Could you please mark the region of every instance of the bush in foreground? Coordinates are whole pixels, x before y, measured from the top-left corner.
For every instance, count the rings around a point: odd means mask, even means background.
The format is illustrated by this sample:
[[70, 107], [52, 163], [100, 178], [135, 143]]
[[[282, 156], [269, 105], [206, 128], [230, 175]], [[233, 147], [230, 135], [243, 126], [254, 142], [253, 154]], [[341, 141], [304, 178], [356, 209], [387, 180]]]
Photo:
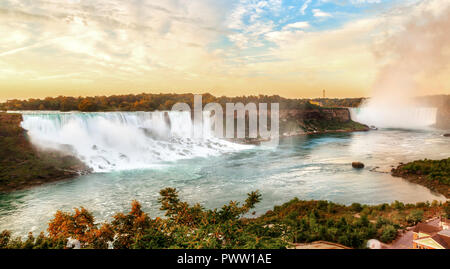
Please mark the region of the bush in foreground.
[[421, 219], [443, 213], [448, 203], [443, 205], [439, 202], [410, 204], [399, 207], [397, 203], [375, 206], [359, 205], [345, 206], [326, 201], [303, 201], [296, 199], [279, 206], [257, 218], [244, 218], [262, 199], [258, 191], [250, 193], [243, 204], [233, 201], [219, 209], [205, 209], [199, 204], [190, 205], [180, 200], [177, 190], [173, 188], [167, 188], [160, 191], [161, 210], [165, 211], [165, 218], [152, 218], [142, 211], [141, 206], [137, 201], [133, 201], [129, 213], [117, 213], [110, 222], [96, 223], [93, 214], [84, 208], [76, 208], [73, 213], [57, 211], [48, 226], [47, 234], [42, 233], [36, 238], [30, 233], [27, 239], [12, 238], [10, 232], [4, 230], [0, 235], [0, 248], [47, 249], [71, 248], [75, 239], [81, 248], [102, 249], [106, 248], [125, 249], [203, 248], [214, 249], [247, 248], [251, 249], [276, 248], [285, 248], [294, 243], [305, 243], [322, 240], [339, 243], [353, 248], [364, 248], [368, 239], [376, 238], [384, 242], [390, 242], [396, 238], [397, 230]]

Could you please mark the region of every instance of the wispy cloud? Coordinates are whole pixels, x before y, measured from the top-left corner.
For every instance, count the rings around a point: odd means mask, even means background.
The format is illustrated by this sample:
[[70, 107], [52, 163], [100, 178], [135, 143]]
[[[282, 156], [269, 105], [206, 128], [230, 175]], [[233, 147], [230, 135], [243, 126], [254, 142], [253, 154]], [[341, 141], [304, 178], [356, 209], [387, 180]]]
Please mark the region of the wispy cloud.
[[285, 26], [284, 25], [284, 29], [304, 29], [310, 27], [310, 26], [309, 22], [303, 21], [299, 21], [301, 22], [297, 22], [289, 24]]
[[319, 9], [313, 9], [312, 12], [313, 12], [313, 16], [316, 17], [322, 18], [327, 17], [331, 17], [333, 16], [329, 13], [322, 11]]
[[302, 6], [301, 7], [300, 11], [302, 15], [305, 15], [306, 10], [308, 7], [308, 6], [311, 2], [311, 0], [305, 0]]

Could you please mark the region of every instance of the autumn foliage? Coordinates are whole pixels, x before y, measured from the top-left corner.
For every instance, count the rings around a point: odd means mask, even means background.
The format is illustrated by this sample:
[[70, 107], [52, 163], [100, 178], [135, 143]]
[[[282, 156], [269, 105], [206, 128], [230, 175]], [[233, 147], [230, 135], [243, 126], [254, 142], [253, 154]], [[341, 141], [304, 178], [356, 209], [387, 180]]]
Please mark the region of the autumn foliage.
[[[13, 99], [0, 104], [0, 110], [45, 110], [68, 111], [82, 111], [86, 112], [103, 111], [140, 111], [171, 110], [173, 105], [177, 103], [187, 103], [193, 108], [194, 94], [157, 94], [144, 93], [138, 94], [86, 97], [70, 97], [66, 96], [50, 97], [42, 99], [35, 99], [21, 100]], [[277, 95], [270, 96], [266, 95], [233, 97], [216, 97], [208, 93], [202, 94], [203, 104], [212, 103], [218, 103], [224, 106], [227, 103], [236, 103], [241, 102], [245, 104], [250, 103], [280, 103], [280, 108], [290, 109], [301, 108], [310, 104], [308, 99], [289, 99], [281, 97]]]
[[269, 248], [286, 248], [292, 243], [304, 243], [322, 240], [336, 242], [353, 248], [363, 248], [368, 239], [377, 238], [388, 243], [397, 237], [397, 230], [414, 224], [432, 216], [448, 213], [449, 204], [436, 202], [431, 203], [405, 204], [400, 202], [371, 206], [356, 204], [345, 206], [326, 201], [303, 201], [296, 199], [276, 207], [258, 218], [246, 218], [257, 203], [261, 201], [261, 196], [258, 191], [250, 193], [243, 204], [233, 201], [218, 209], [206, 209], [199, 204], [191, 205], [180, 200], [178, 191], [173, 188], [167, 188], [160, 191], [161, 210], [165, 211], [165, 218], [152, 218], [145, 213], [137, 201], [133, 201], [129, 212], [115, 214], [110, 222], [97, 223], [93, 215], [83, 207], [74, 209], [74, 213], [57, 211], [48, 226], [47, 235], [42, 233], [36, 238], [30, 233], [26, 239], [11, 237], [10, 231], [3, 231], [0, 235], [0, 248], [51, 249], [72, 248], [78, 245], [72, 243], [75, 240], [80, 248], [97, 249], [113, 248], [118, 249], [129, 249], [202, 248], [213, 249], [248, 248], [252, 249]]

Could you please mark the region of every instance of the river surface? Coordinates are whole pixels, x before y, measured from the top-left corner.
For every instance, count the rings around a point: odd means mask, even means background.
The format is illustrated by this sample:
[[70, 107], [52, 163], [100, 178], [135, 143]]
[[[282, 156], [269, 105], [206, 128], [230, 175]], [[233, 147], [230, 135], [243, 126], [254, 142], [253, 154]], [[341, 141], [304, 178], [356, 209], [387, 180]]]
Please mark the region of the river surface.
[[[19, 235], [24, 235], [30, 231], [37, 233], [45, 230], [47, 224], [57, 210], [69, 211], [76, 207], [82, 206], [92, 211], [98, 221], [109, 220], [114, 213], [128, 211], [132, 200], [136, 199], [142, 203], [143, 209], [152, 216], [162, 216], [157, 199], [159, 190], [166, 187], [176, 187], [180, 192], [181, 198], [192, 203], [198, 202], [208, 208], [219, 207], [231, 200], [244, 201], [247, 193], [256, 189], [261, 192], [263, 200], [256, 208], [258, 215], [295, 197], [306, 200], [326, 200], [346, 204], [357, 202], [367, 204], [389, 203], [396, 200], [412, 203], [421, 201], [446, 200], [443, 196], [432, 192], [422, 186], [410, 183], [403, 179], [392, 177], [388, 172], [392, 165], [423, 158], [442, 159], [450, 156], [450, 146], [449, 139], [442, 136], [442, 132], [430, 130], [424, 131], [386, 129], [376, 131], [352, 133], [318, 135], [284, 138], [276, 148], [267, 148], [255, 146], [203, 157], [193, 157], [170, 162], [163, 161], [153, 168], [98, 172], [73, 179], [0, 195], [0, 230], [8, 229]], [[362, 170], [356, 170], [351, 167], [351, 161], [363, 161], [367, 167]], [[370, 171], [378, 166], [377, 172]]]

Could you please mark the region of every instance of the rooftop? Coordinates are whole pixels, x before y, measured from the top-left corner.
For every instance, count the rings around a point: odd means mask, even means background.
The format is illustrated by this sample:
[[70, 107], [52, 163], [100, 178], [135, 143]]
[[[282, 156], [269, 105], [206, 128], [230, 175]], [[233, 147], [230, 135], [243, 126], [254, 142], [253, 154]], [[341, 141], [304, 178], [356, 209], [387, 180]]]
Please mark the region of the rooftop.
[[438, 233], [438, 234], [443, 236], [450, 237], [450, 230], [446, 229], [447, 230], [443, 230], [439, 232]]
[[413, 232], [417, 233], [421, 232], [419, 233], [434, 234], [435, 234], [441, 231], [442, 229], [439, 227], [423, 223], [420, 223], [416, 225], [416, 226], [413, 230]]
[[450, 249], [450, 237], [439, 235], [441, 234], [437, 234], [431, 237], [431, 238], [438, 243], [443, 247], [447, 249]]

